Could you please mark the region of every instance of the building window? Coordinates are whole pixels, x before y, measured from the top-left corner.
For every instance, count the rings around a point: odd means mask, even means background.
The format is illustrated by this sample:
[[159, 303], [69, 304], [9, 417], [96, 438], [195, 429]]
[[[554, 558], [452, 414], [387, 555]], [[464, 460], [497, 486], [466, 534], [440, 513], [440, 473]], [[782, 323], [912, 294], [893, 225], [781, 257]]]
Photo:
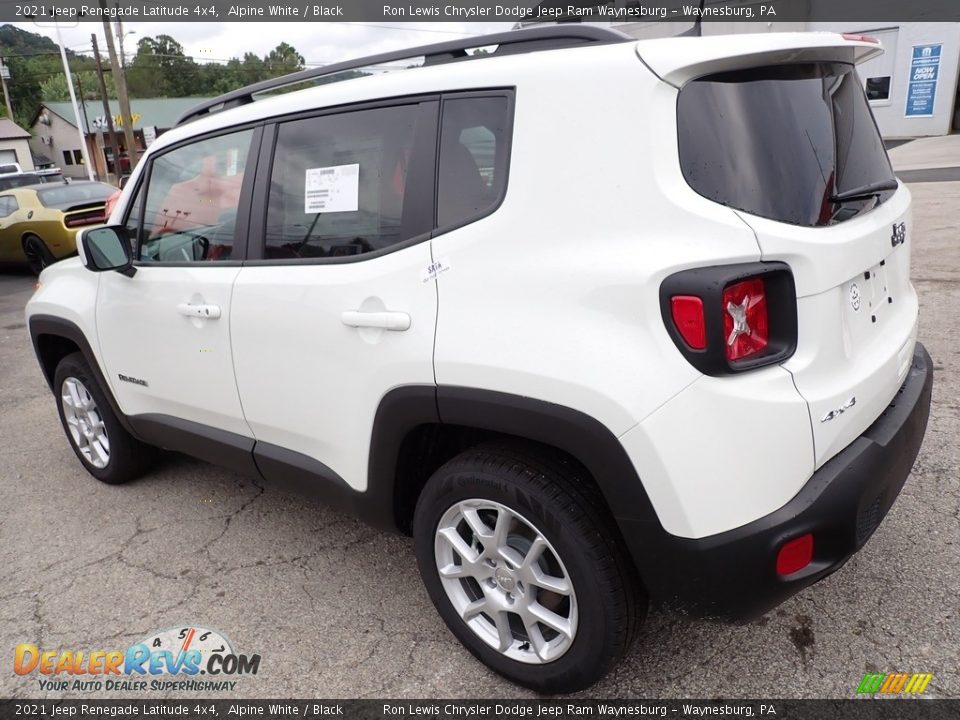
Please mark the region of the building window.
[[73, 151], [74, 160], [75, 164], [79, 165], [83, 165], [83, 156], [81, 150], [78, 149]]
[[866, 92], [868, 100], [875, 101], [889, 100], [890, 94], [891, 76], [876, 77], [868, 78], [866, 82]]
[[63, 152], [64, 163], [69, 166], [74, 164], [71, 152], [65, 149]]

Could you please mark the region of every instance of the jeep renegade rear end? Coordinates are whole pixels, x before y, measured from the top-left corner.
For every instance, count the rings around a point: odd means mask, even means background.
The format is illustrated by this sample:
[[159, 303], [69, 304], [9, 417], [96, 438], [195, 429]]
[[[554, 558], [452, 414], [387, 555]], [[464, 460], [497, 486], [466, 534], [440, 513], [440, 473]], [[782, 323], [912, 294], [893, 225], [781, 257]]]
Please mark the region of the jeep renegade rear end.
[[[912, 236], [909, 192], [894, 179], [854, 66], [881, 49], [871, 41], [822, 33], [636, 41], [598, 28], [561, 26], [458, 41], [301, 73], [287, 83], [423, 54], [425, 67], [257, 99], [280, 82], [246, 88], [199, 107], [152, 146], [121, 196], [108, 227], [82, 233], [79, 260], [47, 269], [27, 310], [30, 333], [72, 446], [88, 472], [109, 483], [128, 480], [147, 470], [151, 445], [177, 450], [320, 495], [381, 527], [411, 532], [426, 589], [450, 629], [483, 663], [519, 683], [548, 692], [574, 691], [595, 682], [626, 652], [651, 603], [710, 617], [754, 617], [838, 568], [868, 540], [905, 483], [925, 432], [932, 386], [932, 363], [917, 339], [918, 299], [908, 279]], [[466, 51], [494, 44], [498, 51], [480, 59]]]

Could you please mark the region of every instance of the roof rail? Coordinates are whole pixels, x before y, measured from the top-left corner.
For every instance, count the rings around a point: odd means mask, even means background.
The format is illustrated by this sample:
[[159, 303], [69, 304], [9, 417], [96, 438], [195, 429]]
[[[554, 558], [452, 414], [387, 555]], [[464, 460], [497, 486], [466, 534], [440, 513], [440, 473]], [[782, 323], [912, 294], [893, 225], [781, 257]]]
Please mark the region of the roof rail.
[[[432, 65], [455, 61], [572, 47], [585, 44], [605, 44], [628, 41], [634, 39], [618, 31], [599, 27], [562, 24], [484, 35], [427, 45], [358, 58], [317, 68], [312, 68], [250, 85], [201, 103], [182, 114], [175, 123], [175, 127], [211, 114], [253, 102], [255, 95], [350, 70], [420, 57], [424, 57], [424, 65]], [[467, 50], [497, 45], [496, 52], [487, 55], [469, 55]]]

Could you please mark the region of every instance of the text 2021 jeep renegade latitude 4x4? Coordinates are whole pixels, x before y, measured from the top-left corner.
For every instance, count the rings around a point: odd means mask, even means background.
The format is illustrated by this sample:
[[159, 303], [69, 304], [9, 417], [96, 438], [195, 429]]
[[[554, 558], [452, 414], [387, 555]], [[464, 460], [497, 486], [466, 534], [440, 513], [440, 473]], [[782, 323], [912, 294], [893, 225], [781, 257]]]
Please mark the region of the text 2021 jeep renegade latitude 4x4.
[[[912, 231], [909, 191], [895, 179], [854, 66], [883, 50], [869, 38], [824, 34], [780, 34], [639, 41], [595, 27], [554, 26], [447, 43], [299, 73], [283, 82], [302, 82], [356, 67], [424, 56], [423, 67], [269, 95], [276, 82], [247, 87], [196, 108], [149, 148], [106, 226], [82, 232], [79, 259], [48, 267], [27, 309], [30, 334], [71, 444], [86, 470], [108, 484], [130, 480], [148, 469], [153, 446], [181, 451], [264, 479], [300, 485], [380, 526], [412, 533], [423, 582], [449, 629], [483, 662], [516, 682], [544, 691], [573, 691], [596, 681], [625, 653], [651, 602], [710, 617], [748, 617], [764, 611], [835, 570], [863, 546], [898, 495], [921, 445], [929, 413], [933, 365], [917, 338], [918, 300], [909, 278]], [[498, 50], [480, 59], [465, 51], [495, 44]]]

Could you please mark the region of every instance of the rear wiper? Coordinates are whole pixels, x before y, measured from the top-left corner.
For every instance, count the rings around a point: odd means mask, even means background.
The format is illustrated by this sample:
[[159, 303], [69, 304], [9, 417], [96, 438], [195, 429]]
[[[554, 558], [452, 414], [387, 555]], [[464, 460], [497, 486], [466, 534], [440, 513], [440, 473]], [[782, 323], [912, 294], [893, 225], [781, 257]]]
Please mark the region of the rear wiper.
[[833, 195], [829, 198], [831, 202], [838, 203], [867, 199], [885, 191], [894, 190], [898, 189], [898, 183], [895, 178], [872, 183]]

